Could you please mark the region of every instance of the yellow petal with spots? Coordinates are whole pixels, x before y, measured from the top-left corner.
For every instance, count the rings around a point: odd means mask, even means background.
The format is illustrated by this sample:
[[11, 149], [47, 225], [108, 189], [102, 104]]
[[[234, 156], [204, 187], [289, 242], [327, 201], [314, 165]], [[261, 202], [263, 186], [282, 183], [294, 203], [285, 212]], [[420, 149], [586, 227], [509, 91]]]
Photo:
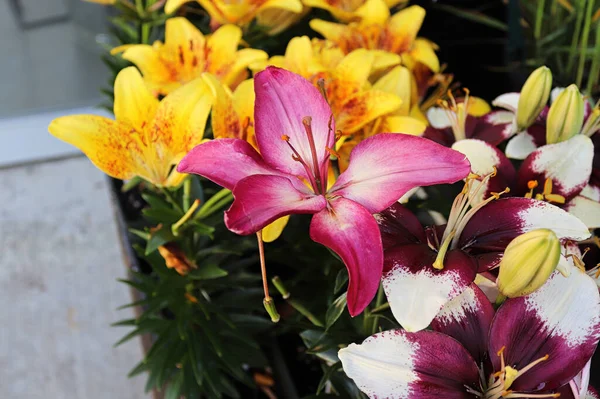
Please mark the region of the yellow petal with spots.
[[230, 67], [234, 64], [237, 50], [242, 37], [242, 30], [238, 26], [232, 25], [224, 25], [215, 31], [207, 40], [207, 45], [210, 59], [208, 72], [210, 72], [218, 76], [225, 76]]
[[240, 121], [237, 113], [234, 107], [231, 91], [221, 83], [211, 74], [205, 73], [202, 77], [212, 92], [214, 102], [211, 113], [211, 120], [214, 139], [229, 138], [234, 138], [243, 139], [243, 134]]
[[115, 55], [121, 53], [130, 48], [137, 46], [136, 44], [125, 44], [113, 48], [110, 52], [111, 55]]
[[151, 45], [136, 45], [130, 47], [123, 53], [122, 57], [136, 65], [142, 73], [147, 84], [161, 94], [165, 94], [161, 88], [163, 84], [171, 79], [172, 74], [160, 58], [159, 55]]
[[212, 103], [212, 96], [209, 88], [201, 77], [172, 92], [161, 101], [157, 110], [154, 122], [154, 128], [151, 138], [152, 142], [162, 146], [164, 151], [163, 157], [167, 159], [167, 154], [178, 160], [184, 155], [201, 142]]
[[284, 9], [272, 8], [261, 10], [256, 17], [257, 25], [266, 30], [266, 33], [271, 36], [277, 35], [296, 23], [311, 11], [309, 7], [304, 7], [300, 13]]
[[354, 93], [364, 88], [372, 71], [373, 64], [375, 57], [374, 52], [364, 49], [358, 49], [353, 51], [344, 58], [335, 69], [334, 74], [337, 81], [336, 98], [345, 99]]
[[115, 118], [120, 122], [132, 127], [136, 130], [141, 132], [151, 121], [155, 113], [159, 103], [146, 86], [138, 70], [134, 67], [128, 67], [119, 72], [116, 78], [114, 88], [115, 99], [114, 102], [114, 110]]
[[205, 44], [205, 38], [201, 31], [197, 28], [189, 21], [183, 17], [175, 17], [167, 20], [165, 30], [165, 44], [175, 50], [181, 46], [181, 49], [185, 58], [190, 58], [196, 48], [203, 48]]
[[58, 118], [52, 121], [48, 129], [52, 135], [80, 149], [90, 160], [95, 166], [110, 176], [120, 179], [129, 179], [140, 174], [135, 159], [140, 156], [140, 149], [135, 141], [129, 139], [130, 128], [113, 120], [104, 117], [93, 115], [72, 115]]
[[240, 84], [233, 93], [233, 106], [239, 118], [242, 128], [245, 132], [245, 137], [243, 138], [256, 148], [257, 147], [254, 135], [254, 108], [255, 100], [254, 83], [253, 79], [248, 79]]
[[422, 25], [426, 12], [422, 7], [414, 5], [402, 10], [393, 15], [388, 22], [388, 28], [392, 36], [395, 43], [394, 47], [397, 49], [400, 48], [404, 48], [408, 49], [415, 39]]
[[268, 0], [259, 7], [259, 11], [270, 9], [274, 9], [285, 10], [295, 13], [301, 13], [303, 10], [303, 3], [299, 0]]
[[170, 14], [177, 10], [182, 4], [192, 1], [190, 0], [167, 0], [164, 7], [165, 13]]
[[373, 72], [382, 71], [394, 66], [400, 65], [402, 61], [401, 56], [384, 50], [373, 50], [373, 53], [375, 56], [373, 63]]
[[263, 227], [262, 234], [262, 238], [264, 242], [272, 242], [279, 238], [288, 222], [290, 215], [279, 218], [264, 228]]
[[340, 130], [345, 134], [350, 134], [357, 131], [370, 122], [381, 116], [394, 112], [401, 106], [401, 99], [396, 95], [377, 90], [369, 90], [355, 95], [347, 100], [343, 105], [340, 111], [336, 116], [336, 128]]
[[[222, 24], [235, 23], [242, 22], [237, 20], [240, 16], [232, 14], [239, 14], [235, 11], [231, 11], [229, 6], [221, 1], [207, 0], [196, 0], [204, 9], [210, 16], [212, 20], [216, 21], [218, 24]], [[217, 3], [218, 7], [215, 5]]]
[[414, 42], [410, 54], [414, 60], [426, 65], [429, 69], [435, 73], [437, 73], [440, 71], [440, 67], [439, 60], [434, 50], [435, 48], [433, 44], [429, 41], [425, 39], [417, 38]]

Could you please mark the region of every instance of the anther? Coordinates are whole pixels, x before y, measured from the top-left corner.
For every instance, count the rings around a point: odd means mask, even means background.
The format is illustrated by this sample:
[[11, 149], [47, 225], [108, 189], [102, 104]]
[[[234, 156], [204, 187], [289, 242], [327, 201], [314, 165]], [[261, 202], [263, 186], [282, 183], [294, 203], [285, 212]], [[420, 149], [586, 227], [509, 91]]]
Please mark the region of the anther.
[[290, 138], [289, 136], [284, 134], [285, 135], [281, 135], [281, 139], [284, 141], [289, 142]]

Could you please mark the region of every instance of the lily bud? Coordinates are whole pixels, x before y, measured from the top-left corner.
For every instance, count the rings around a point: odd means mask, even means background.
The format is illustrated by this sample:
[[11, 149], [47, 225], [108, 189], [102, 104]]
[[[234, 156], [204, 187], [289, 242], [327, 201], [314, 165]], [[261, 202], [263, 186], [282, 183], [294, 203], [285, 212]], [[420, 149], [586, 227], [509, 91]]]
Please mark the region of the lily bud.
[[510, 298], [525, 296], [535, 291], [544, 284], [557, 267], [560, 259], [561, 249], [559, 240], [554, 232], [548, 229], [537, 229], [521, 235], [514, 239], [507, 247], [500, 263], [500, 269], [497, 281], [498, 288], [501, 294]]
[[584, 104], [583, 99], [576, 85], [572, 84], [560, 93], [550, 108], [547, 120], [546, 141], [550, 144], [566, 141], [581, 131], [584, 117]]
[[532, 72], [521, 89], [517, 110], [516, 121], [518, 131], [522, 131], [532, 125], [547, 103], [549, 98], [552, 85], [552, 74], [549, 68], [542, 66]]

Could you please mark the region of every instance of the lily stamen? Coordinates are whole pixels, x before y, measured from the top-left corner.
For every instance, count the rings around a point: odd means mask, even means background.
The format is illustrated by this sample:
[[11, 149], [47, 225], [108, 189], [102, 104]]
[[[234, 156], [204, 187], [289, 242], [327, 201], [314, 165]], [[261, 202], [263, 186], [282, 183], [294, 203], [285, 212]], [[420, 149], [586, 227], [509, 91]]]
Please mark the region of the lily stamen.
[[313, 119], [309, 116], [305, 116], [302, 120], [302, 123], [305, 129], [310, 147], [313, 164], [313, 175], [315, 179], [317, 186], [315, 187], [318, 191], [319, 187], [325, 193], [325, 189], [322, 185], [320, 177], [317, 153], [311, 124]]
[[485, 399], [516, 398], [555, 398], [560, 397], [560, 394], [531, 394], [515, 392], [509, 389], [515, 381], [520, 377], [539, 364], [549, 359], [549, 355], [546, 355], [532, 362], [520, 370], [518, 370], [505, 364], [504, 353], [506, 347], [503, 346], [497, 353], [500, 358], [500, 371], [497, 372], [491, 375], [489, 385], [486, 391], [481, 397]]
[[284, 140], [292, 151], [292, 159], [302, 164], [310, 180], [310, 184], [317, 193], [319, 188], [318, 181], [315, 181], [314, 178], [315, 174], [314, 174], [309, 166], [304, 160], [299, 153], [290, 142], [290, 137], [284, 134], [281, 137], [282, 140]]
[[[547, 178], [544, 182], [543, 192], [535, 194], [535, 199], [545, 201], [552, 203], [564, 204], [566, 202], [566, 198], [562, 195], [553, 193], [553, 183], [551, 179]], [[538, 183], [535, 179], [527, 182], [529, 192], [525, 194], [525, 198], [534, 198], [534, 189], [538, 187]]]

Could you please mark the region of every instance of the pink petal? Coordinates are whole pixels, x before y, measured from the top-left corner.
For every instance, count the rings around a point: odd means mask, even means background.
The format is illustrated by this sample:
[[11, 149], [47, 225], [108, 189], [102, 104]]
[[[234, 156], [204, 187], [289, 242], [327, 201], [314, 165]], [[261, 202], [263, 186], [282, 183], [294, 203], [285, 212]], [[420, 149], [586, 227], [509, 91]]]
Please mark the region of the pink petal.
[[472, 283], [475, 278], [477, 266], [472, 259], [461, 251], [451, 251], [446, 254], [443, 270], [436, 270], [432, 265], [437, 255], [425, 244], [414, 244], [395, 247], [385, 252], [383, 286], [393, 314], [402, 327], [409, 331], [418, 331], [427, 327], [443, 307], [451, 300], [459, 295]]
[[472, 250], [485, 251], [503, 251], [510, 242], [519, 235], [532, 230], [544, 228], [553, 230], [561, 240], [567, 239], [578, 241], [588, 238], [590, 234], [586, 226], [578, 218], [559, 208], [546, 202], [524, 198], [504, 198], [489, 203], [476, 212], [468, 223], [460, 236], [458, 246]]
[[536, 192], [541, 192], [546, 179], [551, 179], [553, 184], [553, 193], [564, 196], [567, 201], [573, 198], [582, 191], [589, 181], [592, 170], [592, 163], [594, 155], [594, 147], [590, 138], [584, 135], [577, 135], [564, 142], [542, 146], [528, 156], [519, 169], [517, 192], [523, 194], [529, 191], [527, 185], [529, 181], [538, 181], [538, 188]]
[[338, 198], [329, 202], [329, 207], [316, 214], [312, 220], [310, 228], [310, 235], [313, 240], [328, 247], [341, 257], [348, 269], [349, 283], [347, 298], [349, 312], [353, 316], [359, 315], [371, 301], [377, 292], [381, 278], [383, 265], [383, 250], [378, 226], [373, 216], [362, 206], [350, 200]]
[[[503, 346], [506, 363], [519, 370], [536, 360], [548, 355], [548, 360], [541, 362], [515, 381], [511, 387], [515, 391], [550, 390], [558, 388], [573, 379], [584, 367], [593, 354], [600, 339], [600, 297], [596, 284], [583, 272], [573, 266], [569, 277], [565, 277], [556, 272], [541, 289], [526, 297], [508, 299], [497, 312], [490, 331], [490, 353], [495, 355]], [[499, 370], [500, 358], [494, 355], [493, 360], [495, 370]]]
[[488, 180], [484, 187], [479, 188], [479, 183], [472, 187], [473, 191], [477, 190], [477, 193], [473, 192], [473, 198], [472, 203], [479, 203], [490, 196], [491, 192], [500, 192], [506, 188], [514, 185], [516, 178], [516, 172], [510, 160], [500, 151], [494, 146], [482, 140], [471, 139], [467, 139], [456, 142], [451, 148], [465, 155], [468, 159], [471, 165], [471, 171], [476, 174], [483, 176], [490, 174], [496, 171], [496, 175]]
[[479, 378], [476, 363], [465, 349], [455, 340], [445, 335], [429, 331], [410, 333], [400, 330], [391, 330], [376, 334], [368, 338], [361, 344], [352, 344], [338, 352], [344, 371], [369, 398], [409, 399], [473, 399], [473, 394], [467, 393], [466, 387], [477, 388]]
[[229, 230], [240, 235], [245, 235], [257, 232], [280, 217], [291, 214], [307, 214], [316, 213], [325, 208], [327, 203], [324, 197], [312, 194], [298, 179], [271, 175], [253, 175], [240, 180], [234, 188], [233, 193], [235, 199], [231, 207], [225, 214], [225, 223]]
[[497, 145], [509, 138], [515, 133], [514, 119], [514, 115], [512, 112], [504, 111], [493, 111], [478, 119], [478, 122], [474, 130], [470, 136], [470, 138], [482, 140], [493, 145]]
[[495, 313], [492, 305], [482, 290], [476, 285], [473, 282], [464, 292], [447, 303], [437, 315], [431, 324], [432, 330], [451, 336], [457, 340], [467, 349], [478, 365], [487, 360], [488, 342], [488, 335], [490, 326]]
[[222, 186], [231, 190], [242, 179], [253, 174], [278, 175], [282, 175], [282, 173], [268, 166], [252, 146], [245, 141], [237, 139], [221, 139], [210, 141], [195, 147], [182, 159], [177, 167], [177, 171], [181, 173], [191, 173], [200, 175]]
[[342, 173], [330, 191], [333, 194], [343, 196], [359, 203], [368, 209], [370, 213], [377, 213], [388, 207], [413, 187], [455, 182], [467, 176], [470, 169], [469, 164], [464, 155], [423, 138], [401, 134], [382, 133], [368, 138], [357, 145], [353, 150], [350, 156], [348, 169]]
[[307, 134], [302, 121], [307, 116], [312, 118], [312, 129], [319, 170], [325, 170], [329, 157], [326, 147], [333, 148], [335, 137], [335, 123], [331, 120], [332, 114], [330, 107], [317, 88], [304, 78], [296, 74], [286, 70], [274, 67], [268, 67], [263, 71], [257, 74], [254, 79], [254, 84], [256, 96], [255, 105], [255, 131], [258, 147], [264, 159], [272, 166], [287, 173], [306, 177], [307, 173], [301, 163], [293, 160], [292, 151], [286, 142], [282, 139], [282, 135], [288, 135], [289, 143], [296, 149], [304, 161], [312, 168], [313, 160]]
[[425, 232], [421, 224], [411, 211], [398, 203], [394, 203], [393, 205], [381, 212], [374, 215], [380, 229], [382, 240], [384, 250], [401, 245], [422, 243], [426, 242]]

